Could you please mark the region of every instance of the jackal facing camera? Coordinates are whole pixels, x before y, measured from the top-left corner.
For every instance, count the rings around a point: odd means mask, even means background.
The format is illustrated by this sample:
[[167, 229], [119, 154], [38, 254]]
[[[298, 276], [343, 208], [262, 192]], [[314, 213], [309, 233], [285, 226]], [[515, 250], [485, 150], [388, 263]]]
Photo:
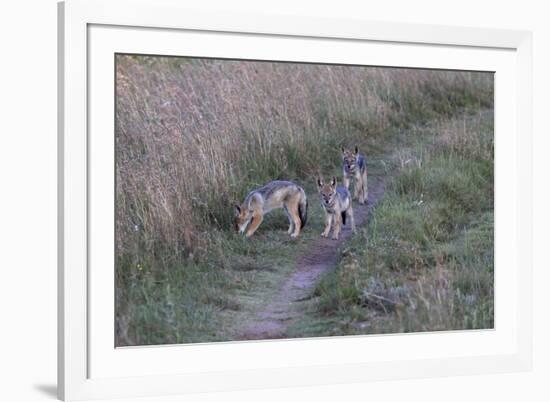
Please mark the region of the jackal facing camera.
[[325, 184], [321, 178], [317, 179], [317, 183], [322, 205], [325, 212], [325, 226], [321, 236], [328, 237], [332, 225], [333, 231], [332, 239], [337, 240], [341, 231], [341, 225], [346, 223], [346, 219], [349, 218], [352, 231], [355, 232], [355, 226], [351, 195], [346, 187], [342, 186], [337, 186], [336, 178], [334, 176], [330, 182]]
[[358, 199], [360, 204], [364, 204], [367, 200], [368, 195], [367, 182], [367, 164], [366, 157], [359, 153], [357, 145], [353, 151], [347, 150], [342, 146], [343, 170], [343, 179], [344, 185], [349, 191], [350, 181], [351, 177], [355, 178], [354, 189], [354, 198]]
[[238, 232], [244, 233], [246, 229], [246, 236], [249, 237], [255, 232], [263, 220], [264, 215], [274, 209], [283, 208], [287, 215], [290, 225], [288, 231], [292, 238], [297, 238], [301, 229], [305, 226], [307, 219], [307, 212], [308, 204], [306, 195], [304, 189], [293, 182], [280, 180], [268, 182], [265, 186], [254, 190], [248, 194], [241, 205], [235, 205], [234, 227]]

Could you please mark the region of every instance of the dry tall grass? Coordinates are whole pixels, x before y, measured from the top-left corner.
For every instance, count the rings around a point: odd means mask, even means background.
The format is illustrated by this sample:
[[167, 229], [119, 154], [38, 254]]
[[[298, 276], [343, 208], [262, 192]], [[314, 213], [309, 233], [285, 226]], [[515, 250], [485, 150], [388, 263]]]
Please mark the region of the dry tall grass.
[[328, 169], [339, 163], [339, 144], [358, 143], [363, 147], [385, 141], [388, 130], [437, 115], [451, 115], [461, 108], [491, 105], [492, 99], [492, 80], [486, 75], [477, 73], [260, 62], [252, 62], [118, 55], [116, 59], [116, 172], [117, 184], [116, 227], [117, 255], [118, 259], [147, 254], [160, 258], [193, 254], [198, 256], [207, 248], [206, 231], [211, 228], [228, 229], [233, 201], [239, 200], [254, 186], [276, 178], [306, 178], [319, 168]]

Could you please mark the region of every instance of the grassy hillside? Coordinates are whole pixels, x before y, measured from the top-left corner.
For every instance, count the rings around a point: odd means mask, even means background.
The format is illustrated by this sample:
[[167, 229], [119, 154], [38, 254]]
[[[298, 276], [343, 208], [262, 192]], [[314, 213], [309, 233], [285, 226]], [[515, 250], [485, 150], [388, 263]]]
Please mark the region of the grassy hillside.
[[[348, 300], [327, 289], [349, 288], [338, 275], [350, 264], [357, 265], [363, 279], [357, 279], [355, 292], [361, 295], [375, 268], [400, 278], [411, 270], [410, 252], [419, 254], [419, 265], [436, 273], [438, 264], [450, 270], [462, 263], [458, 255], [467, 248], [475, 255], [475, 247], [492, 250], [492, 220], [486, 202], [492, 203], [492, 114], [478, 111], [493, 108], [493, 74], [395, 69], [189, 59], [117, 55], [116, 148], [116, 285], [117, 345], [151, 344], [227, 340], [237, 318], [292, 269], [293, 259], [320, 233], [322, 212], [316, 202], [313, 178], [319, 172], [340, 174], [340, 145], [358, 145], [374, 163], [372, 169], [396, 176], [389, 193], [363, 236], [356, 236], [338, 271], [318, 288], [319, 300], [315, 317], [361, 321], [368, 313], [355, 317], [369, 302], [355, 296]], [[292, 179], [305, 186], [312, 200], [310, 221], [299, 241], [290, 242], [286, 233], [286, 218], [278, 211], [269, 217], [252, 240], [247, 242], [229, 230], [233, 203], [241, 201], [250, 190], [272, 179]], [[463, 288], [479, 285], [476, 271], [462, 275]], [[414, 238], [403, 238], [403, 221], [415, 228]], [[409, 243], [400, 253], [393, 254], [399, 239]], [[492, 255], [486, 255], [478, 262], [492, 265]], [[485, 243], [471, 242], [475, 236], [484, 236]], [[344, 325], [337, 331], [350, 331]], [[487, 285], [492, 289], [492, 275]]]

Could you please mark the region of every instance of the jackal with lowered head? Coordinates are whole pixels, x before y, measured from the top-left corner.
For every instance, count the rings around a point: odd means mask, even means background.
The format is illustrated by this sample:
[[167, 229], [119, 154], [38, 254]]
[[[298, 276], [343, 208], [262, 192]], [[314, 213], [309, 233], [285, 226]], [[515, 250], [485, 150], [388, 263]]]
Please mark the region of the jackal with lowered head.
[[355, 178], [354, 189], [354, 198], [358, 199], [360, 204], [367, 202], [368, 193], [367, 184], [367, 161], [365, 156], [359, 153], [357, 145], [354, 150], [355, 151], [347, 150], [342, 146], [343, 172], [343, 182], [345, 187], [349, 190], [350, 182], [351, 177]]
[[332, 239], [337, 240], [341, 231], [341, 225], [346, 223], [346, 219], [349, 218], [352, 231], [355, 232], [355, 224], [353, 212], [351, 195], [346, 187], [342, 186], [337, 186], [336, 178], [334, 176], [329, 183], [324, 183], [322, 178], [317, 178], [317, 185], [321, 200], [325, 213], [325, 226], [321, 236], [327, 238], [333, 225], [333, 232]]
[[290, 224], [288, 232], [292, 238], [297, 238], [307, 221], [307, 214], [308, 202], [304, 189], [298, 185], [290, 181], [284, 181], [276, 180], [268, 183], [264, 186], [254, 190], [248, 194], [241, 205], [235, 205], [235, 213], [233, 221], [234, 227], [238, 232], [244, 233], [246, 229], [246, 236], [249, 237], [255, 232], [263, 220], [264, 215], [274, 209], [281, 208], [285, 210]]

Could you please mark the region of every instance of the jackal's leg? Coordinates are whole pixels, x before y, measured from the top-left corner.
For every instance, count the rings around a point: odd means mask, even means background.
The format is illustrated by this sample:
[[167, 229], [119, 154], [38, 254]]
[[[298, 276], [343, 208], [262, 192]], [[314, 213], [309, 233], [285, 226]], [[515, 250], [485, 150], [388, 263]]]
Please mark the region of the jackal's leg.
[[364, 187], [363, 178], [362, 176], [357, 180], [357, 184], [356, 188], [358, 189], [358, 200], [360, 204], [364, 204], [365, 202]]
[[359, 174], [356, 173], [355, 177], [354, 175], [354, 194], [353, 198], [356, 199], [358, 199], [360, 203], [361, 201], [361, 178], [360, 174]]
[[259, 226], [263, 220], [263, 215], [259, 214], [254, 214], [250, 223], [247, 230], [246, 235], [248, 237], [252, 236], [252, 235], [256, 230]]
[[333, 219], [332, 214], [325, 213], [325, 226], [324, 230], [321, 235], [323, 237], [328, 237], [328, 235], [330, 231]]
[[342, 222], [340, 213], [335, 213], [334, 216], [334, 223], [332, 239], [335, 240], [337, 240], [339, 236], [341, 229], [341, 222]]
[[297, 202], [296, 205], [293, 205], [291, 210], [291, 214], [293, 221], [294, 227], [294, 231], [291, 235], [292, 238], [297, 238], [300, 233], [301, 225], [301, 221], [299, 216]]
[[289, 228], [287, 232], [288, 234], [292, 234], [294, 231], [294, 221], [291, 215], [287, 206], [285, 206], [284, 209], [286, 214], [289, 221]]
[[345, 188], [349, 190], [350, 183], [350, 179], [349, 176], [344, 173], [343, 180], [343, 184]]
[[353, 186], [353, 198], [360, 202], [359, 203], [359, 204], [363, 204], [364, 200], [363, 199], [363, 177], [360, 172], [359, 172], [355, 174], [355, 186]]
[[356, 230], [354, 218], [354, 214], [353, 209], [351, 203], [349, 209], [346, 211], [347, 219], [348, 217], [351, 223], [351, 228], [352, 232], [355, 232]]
[[363, 174], [363, 182], [364, 200], [366, 202], [368, 202], [368, 193], [367, 176], [367, 171], [365, 168], [365, 172]]

